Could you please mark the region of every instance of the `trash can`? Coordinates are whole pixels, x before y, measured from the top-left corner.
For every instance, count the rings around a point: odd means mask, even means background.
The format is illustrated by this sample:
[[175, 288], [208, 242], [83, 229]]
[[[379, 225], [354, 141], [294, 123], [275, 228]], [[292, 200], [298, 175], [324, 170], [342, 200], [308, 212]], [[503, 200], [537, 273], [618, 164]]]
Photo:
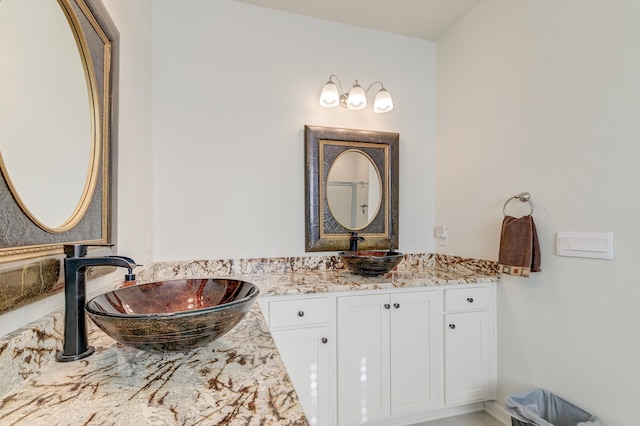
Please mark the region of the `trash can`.
[[535, 389], [531, 391], [514, 394], [507, 397], [505, 403], [505, 409], [512, 415], [512, 426], [605, 426], [601, 421], [587, 412], [580, 408], [544, 389]]

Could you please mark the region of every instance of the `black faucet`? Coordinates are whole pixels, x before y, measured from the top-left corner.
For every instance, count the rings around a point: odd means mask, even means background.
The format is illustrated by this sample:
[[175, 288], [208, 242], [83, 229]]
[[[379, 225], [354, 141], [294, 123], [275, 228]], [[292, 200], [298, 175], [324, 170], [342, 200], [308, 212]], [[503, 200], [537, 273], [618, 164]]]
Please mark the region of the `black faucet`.
[[87, 248], [95, 245], [72, 244], [63, 246], [65, 255], [64, 263], [65, 283], [65, 315], [63, 351], [56, 354], [56, 360], [61, 362], [74, 361], [87, 357], [94, 352], [94, 348], [88, 345], [88, 341], [85, 312], [86, 284], [86, 268], [93, 266], [112, 266], [128, 268], [128, 276], [132, 276], [133, 269], [137, 266], [133, 259], [122, 256], [87, 257]]
[[350, 246], [349, 250], [352, 251], [357, 251], [358, 242], [362, 242], [366, 240], [364, 237], [358, 236], [357, 232], [351, 232], [350, 242]]

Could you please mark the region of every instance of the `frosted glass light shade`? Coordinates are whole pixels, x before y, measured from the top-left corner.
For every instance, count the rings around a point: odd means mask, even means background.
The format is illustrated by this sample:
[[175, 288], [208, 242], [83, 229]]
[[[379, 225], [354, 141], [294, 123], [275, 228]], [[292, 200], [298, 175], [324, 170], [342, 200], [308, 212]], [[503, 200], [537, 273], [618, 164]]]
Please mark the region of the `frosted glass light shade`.
[[360, 110], [365, 108], [367, 103], [365, 91], [363, 90], [361, 86], [356, 83], [350, 91], [348, 96], [347, 103], [347, 108], [351, 110]]
[[377, 113], [383, 113], [391, 111], [393, 108], [393, 102], [390, 94], [387, 90], [383, 88], [378, 93], [375, 98], [373, 110]]
[[327, 82], [322, 91], [320, 97], [320, 105], [324, 107], [334, 107], [339, 105], [339, 92], [336, 86], [332, 81]]

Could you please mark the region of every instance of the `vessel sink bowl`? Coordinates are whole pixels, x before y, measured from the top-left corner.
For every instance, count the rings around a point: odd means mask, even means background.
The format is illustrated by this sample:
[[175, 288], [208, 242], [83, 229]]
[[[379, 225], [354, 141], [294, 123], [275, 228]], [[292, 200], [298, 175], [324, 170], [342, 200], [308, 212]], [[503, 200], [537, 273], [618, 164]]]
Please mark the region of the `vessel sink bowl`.
[[258, 287], [248, 282], [236, 280], [203, 278], [161, 281], [120, 288], [98, 296], [89, 301], [85, 307], [86, 312], [99, 328], [112, 338], [125, 345], [150, 352], [185, 351], [208, 344], [221, 336], [237, 325], [246, 314], [259, 294]]
[[365, 276], [377, 276], [387, 273], [400, 264], [403, 258], [403, 254], [398, 252], [393, 252], [369, 250], [351, 251], [340, 252], [339, 254], [344, 264], [354, 273]]

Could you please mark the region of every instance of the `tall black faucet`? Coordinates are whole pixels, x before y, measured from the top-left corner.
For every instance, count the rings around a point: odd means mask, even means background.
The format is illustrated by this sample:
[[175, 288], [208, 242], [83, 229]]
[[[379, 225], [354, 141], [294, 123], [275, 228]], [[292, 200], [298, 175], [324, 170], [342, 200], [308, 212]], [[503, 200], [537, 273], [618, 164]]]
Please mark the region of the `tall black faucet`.
[[351, 232], [350, 242], [350, 246], [349, 250], [352, 251], [357, 251], [358, 242], [362, 242], [365, 241], [365, 237], [358, 236], [357, 232]]
[[113, 266], [127, 268], [128, 274], [132, 275], [133, 270], [137, 265], [130, 257], [118, 256], [86, 257], [89, 245], [79, 244], [63, 245], [65, 256], [64, 262], [65, 284], [65, 315], [63, 351], [56, 354], [56, 360], [61, 362], [74, 361], [87, 357], [94, 352], [94, 348], [88, 345], [88, 341], [85, 312], [86, 284], [86, 268], [93, 266]]

